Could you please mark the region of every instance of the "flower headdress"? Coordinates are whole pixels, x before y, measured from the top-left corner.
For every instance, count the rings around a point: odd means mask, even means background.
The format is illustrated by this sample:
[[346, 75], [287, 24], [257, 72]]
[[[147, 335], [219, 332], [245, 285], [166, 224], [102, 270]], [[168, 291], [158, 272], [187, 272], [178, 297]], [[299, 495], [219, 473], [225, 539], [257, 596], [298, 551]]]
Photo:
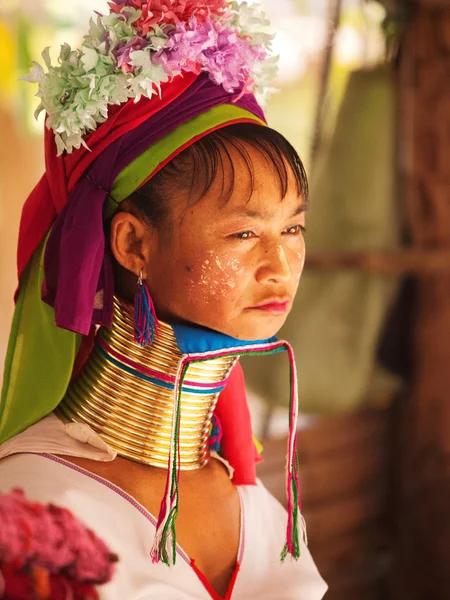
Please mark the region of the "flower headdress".
[[80, 49], [74, 50], [67, 44], [62, 45], [57, 66], [52, 66], [48, 47], [41, 53], [48, 71], [35, 61], [25, 80], [39, 84], [38, 96], [41, 100], [36, 116], [43, 110], [47, 112], [46, 126], [54, 131], [58, 154], [87, 145], [83, 137], [108, 118], [108, 105], [122, 104], [132, 98], [137, 102], [142, 96], [149, 98], [161, 91], [161, 84], [184, 72], [207, 73], [215, 84], [222, 85], [227, 92], [254, 93], [263, 104], [271, 90], [270, 81], [277, 72], [277, 57], [271, 56], [271, 35], [265, 32], [269, 22], [259, 6], [225, 0], [115, 0], [109, 2], [110, 15], [97, 14], [96, 20], [91, 19], [89, 32], [84, 38]]

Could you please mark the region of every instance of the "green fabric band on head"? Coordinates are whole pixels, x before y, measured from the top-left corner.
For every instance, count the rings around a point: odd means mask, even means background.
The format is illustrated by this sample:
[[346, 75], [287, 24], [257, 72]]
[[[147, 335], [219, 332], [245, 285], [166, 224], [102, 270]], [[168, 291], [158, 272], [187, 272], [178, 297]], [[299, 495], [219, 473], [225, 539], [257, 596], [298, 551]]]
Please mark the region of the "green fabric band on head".
[[185, 123], [153, 145], [122, 170], [113, 183], [111, 195], [114, 200], [109, 199], [105, 209], [105, 218], [112, 216], [117, 208], [117, 204], [129, 197], [159, 166], [190, 141], [220, 126], [224, 126], [235, 121], [252, 121], [265, 127], [265, 123], [250, 112], [246, 110], [231, 104], [223, 104], [215, 107]]

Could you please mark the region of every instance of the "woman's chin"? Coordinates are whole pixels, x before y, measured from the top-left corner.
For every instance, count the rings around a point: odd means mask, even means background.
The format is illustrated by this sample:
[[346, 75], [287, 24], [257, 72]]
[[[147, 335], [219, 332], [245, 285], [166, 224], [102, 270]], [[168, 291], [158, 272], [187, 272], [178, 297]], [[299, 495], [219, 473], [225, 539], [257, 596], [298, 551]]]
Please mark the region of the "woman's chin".
[[263, 319], [244, 319], [234, 323], [232, 321], [223, 326], [209, 327], [212, 329], [239, 340], [250, 341], [265, 340], [271, 338], [277, 334], [286, 320], [285, 316], [281, 317], [278, 315], [273, 318], [267, 316]]
[[194, 316], [192, 314], [190, 319], [179, 316], [175, 317], [171, 315], [168, 319], [168, 323], [182, 323], [194, 326], [206, 328], [239, 340], [250, 341], [265, 340], [271, 338], [277, 334], [286, 320], [287, 314], [272, 314], [262, 311], [245, 311], [238, 317], [231, 316], [227, 319], [222, 319], [218, 322], [202, 315]]

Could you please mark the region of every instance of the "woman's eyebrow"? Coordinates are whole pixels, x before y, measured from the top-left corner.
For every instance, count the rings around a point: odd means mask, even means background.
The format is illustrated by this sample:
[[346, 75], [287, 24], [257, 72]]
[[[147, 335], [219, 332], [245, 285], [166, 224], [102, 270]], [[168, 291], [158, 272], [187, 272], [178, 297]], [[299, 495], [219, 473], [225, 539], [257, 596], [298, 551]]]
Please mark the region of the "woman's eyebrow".
[[302, 201], [292, 214], [292, 217], [304, 213], [302, 212], [306, 212], [308, 209], [308, 203], [304, 201]]
[[[240, 207], [231, 211], [229, 216], [247, 217], [252, 218], [256, 218], [264, 220], [269, 218], [274, 215], [266, 211], [262, 211], [252, 210], [244, 207]], [[294, 210], [292, 214], [291, 213], [291, 218], [301, 214], [307, 210], [308, 206], [303, 200]]]

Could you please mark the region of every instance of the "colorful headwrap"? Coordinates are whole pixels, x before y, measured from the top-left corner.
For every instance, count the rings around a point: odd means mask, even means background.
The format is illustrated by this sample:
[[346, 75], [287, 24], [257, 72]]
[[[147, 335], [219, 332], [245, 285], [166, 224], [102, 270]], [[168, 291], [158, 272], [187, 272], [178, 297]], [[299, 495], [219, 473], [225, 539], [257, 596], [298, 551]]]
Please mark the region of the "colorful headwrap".
[[[19, 235], [18, 258], [19, 287], [7, 355], [0, 408], [0, 443], [51, 413], [62, 399], [73, 376], [90, 351], [95, 324], [111, 325], [114, 283], [111, 263], [103, 232], [104, 219], [112, 215], [118, 205], [186, 147], [211, 132], [234, 123], [248, 122], [265, 125], [264, 115], [251, 90], [266, 94], [264, 64], [273, 72], [273, 59], [269, 56], [270, 38], [265, 32], [266, 18], [253, 6], [220, 0], [193, 2], [185, 0], [118, 0], [110, 3], [111, 15], [98, 15], [80, 51], [73, 51], [64, 44], [57, 67], [51, 66], [46, 50], [43, 54], [49, 72], [35, 64], [29, 79], [38, 82], [42, 108], [46, 109], [45, 154], [46, 171], [24, 205]], [[215, 409], [223, 428], [222, 452], [235, 470], [235, 484], [255, 483], [255, 460], [260, 459], [253, 442], [242, 371], [237, 366]]]

